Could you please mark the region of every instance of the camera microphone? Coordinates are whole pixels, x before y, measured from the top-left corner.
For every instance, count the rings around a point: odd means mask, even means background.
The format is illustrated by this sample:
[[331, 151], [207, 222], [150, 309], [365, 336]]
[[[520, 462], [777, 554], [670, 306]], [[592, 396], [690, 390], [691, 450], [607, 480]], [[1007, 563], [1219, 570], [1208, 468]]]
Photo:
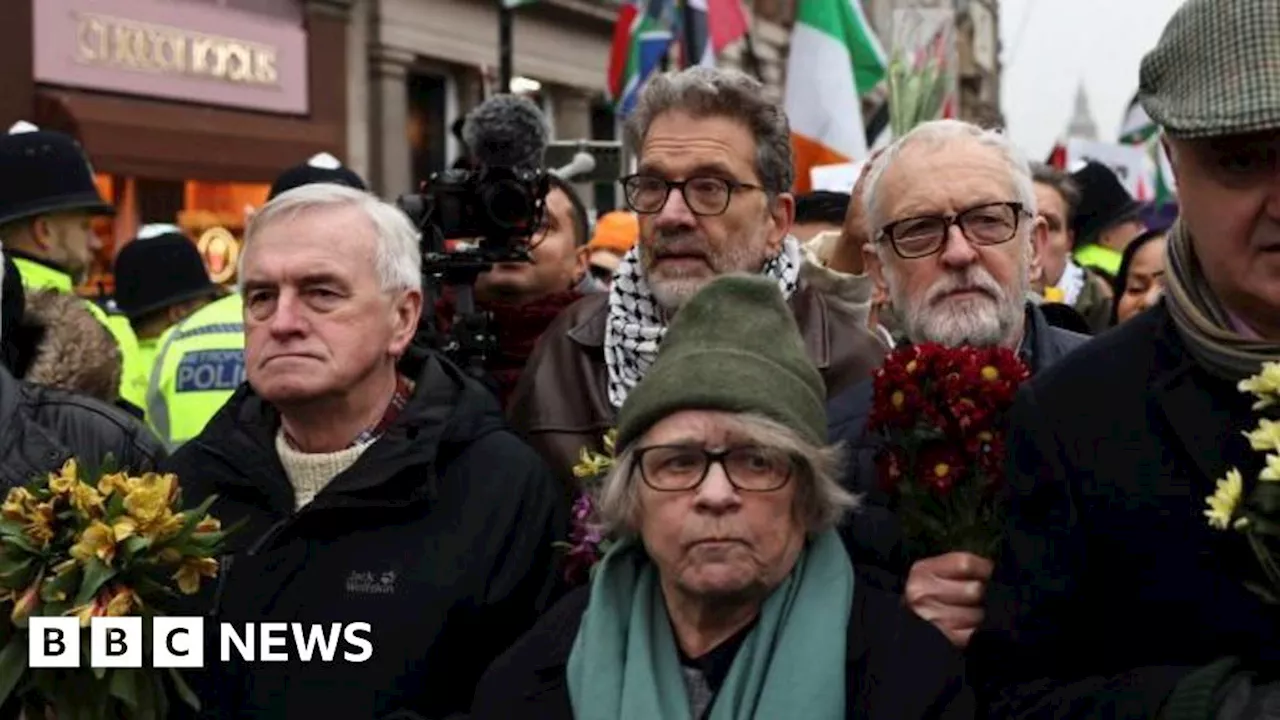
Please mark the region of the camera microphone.
[[553, 174], [564, 180], [570, 181], [579, 175], [593, 172], [596, 168], [597, 164], [594, 156], [586, 152], [580, 151], [574, 155], [573, 159], [567, 164], [552, 171]]
[[511, 168], [528, 171], [537, 171], [541, 169], [548, 142], [549, 132], [547, 120], [537, 105], [527, 98], [515, 95], [504, 94], [491, 97], [467, 114], [463, 129], [463, 138], [473, 158], [482, 166]]

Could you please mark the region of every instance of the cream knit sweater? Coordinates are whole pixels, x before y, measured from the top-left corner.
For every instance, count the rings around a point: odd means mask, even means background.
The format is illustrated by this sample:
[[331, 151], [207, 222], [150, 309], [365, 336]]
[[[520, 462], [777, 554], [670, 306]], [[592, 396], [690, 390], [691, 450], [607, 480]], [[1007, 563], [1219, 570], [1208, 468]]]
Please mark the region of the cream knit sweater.
[[304, 453], [293, 449], [285, 438], [284, 431], [280, 430], [277, 434], [275, 443], [277, 452], [294, 492], [296, 510], [311, 502], [314, 497], [337, 476], [351, 467], [363, 453], [372, 445], [373, 441], [359, 444], [341, 451], [329, 453]]

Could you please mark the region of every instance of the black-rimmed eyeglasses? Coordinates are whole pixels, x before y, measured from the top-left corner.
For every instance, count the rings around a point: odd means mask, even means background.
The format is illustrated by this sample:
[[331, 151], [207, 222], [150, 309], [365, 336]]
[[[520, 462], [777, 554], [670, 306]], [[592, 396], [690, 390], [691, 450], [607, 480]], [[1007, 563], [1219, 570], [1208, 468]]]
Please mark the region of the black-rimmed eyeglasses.
[[938, 215], [911, 217], [887, 224], [881, 229], [882, 237], [890, 242], [895, 252], [902, 258], [909, 259], [925, 257], [939, 252], [945, 245], [951, 225], [958, 226], [966, 239], [976, 245], [998, 245], [1012, 240], [1017, 234], [1021, 218], [1027, 215], [1022, 204], [1017, 202], [1001, 202], [979, 205], [951, 215]]
[[796, 465], [796, 459], [788, 452], [757, 446], [738, 446], [719, 451], [712, 451], [698, 446], [682, 445], [657, 445], [637, 449], [635, 463], [645, 484], [657, 491], [684, 491], [696, 488], [706, 479], [712, 464], [720, 464], [731, 485], [739, 491], [752, 492], [767, 492], [780, 489], [789, 481]]
[[762, 186], [712, 176], [694, 177], [681, 181], [669, 181], [663, 178], [644, 174], [634, 174], [620, 179], [627, 205], [638, 214], [656, 214], [664, 208], [673, 189], [679, 189], [686, 204], [695, 215], [712, 216], [723, 214], [727, 209], [736, 190], [763, 190]]

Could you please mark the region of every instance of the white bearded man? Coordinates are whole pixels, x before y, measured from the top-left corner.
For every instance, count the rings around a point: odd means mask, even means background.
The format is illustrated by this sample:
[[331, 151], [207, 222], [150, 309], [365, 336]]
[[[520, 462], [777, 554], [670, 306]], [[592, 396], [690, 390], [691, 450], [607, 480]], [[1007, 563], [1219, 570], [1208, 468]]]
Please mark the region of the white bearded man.
[[[1036, 250], [1043, 245], [1045, 223], [1038, 216], [1030, 166], [1006, 136], [961, 121], [946, 120], [923, 124], [891, 146], [868, 168], [864, 193], [852, 202], [864, 201], [869, 232], [864, 250], [868, 273], [896, 310], [907, 342], [1013, 348], [1034, 371], [1044, 368], [1087, 340], [1086, 336], [1050, 326], [1038, 308], [1027, 300]], [[827, 408], [831, 441], [845, 440], [856, 452], [844, 479], [846, 488], [865, 495], [864, 511], [850, 518], [842, 531], [863, 576], [891, 590], [902, 591], [913, 610], [939, 627], [957, 646], [963, 646], [981, 621], [984, 584], [992, 569], [990, 560], [966, 553], [951, 553], [907, 565], [897, 519], [877, 481], [874, 459], [878, 446], [864, 434], [872, 402], [872, 383], [867, 380], [831, 400]]]

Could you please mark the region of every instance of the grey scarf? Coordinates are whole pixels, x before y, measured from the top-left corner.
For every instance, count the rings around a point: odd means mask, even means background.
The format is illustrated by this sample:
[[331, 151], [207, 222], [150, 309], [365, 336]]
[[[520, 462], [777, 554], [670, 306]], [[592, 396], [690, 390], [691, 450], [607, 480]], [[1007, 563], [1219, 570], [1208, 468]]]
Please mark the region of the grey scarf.
[[1280, 361], [1280, 343], [1246, 337], [1235, 331], [1228, 313], [1206, 282], [1187, 230], [1180, 220], [1170, 231], [1167, 247], [1167, 275], [1166, 279], [1168, 304], [1175, 325], [1194, 360], [1212, 374], [1234, 382], [1257, 374], [1265, 361]]

